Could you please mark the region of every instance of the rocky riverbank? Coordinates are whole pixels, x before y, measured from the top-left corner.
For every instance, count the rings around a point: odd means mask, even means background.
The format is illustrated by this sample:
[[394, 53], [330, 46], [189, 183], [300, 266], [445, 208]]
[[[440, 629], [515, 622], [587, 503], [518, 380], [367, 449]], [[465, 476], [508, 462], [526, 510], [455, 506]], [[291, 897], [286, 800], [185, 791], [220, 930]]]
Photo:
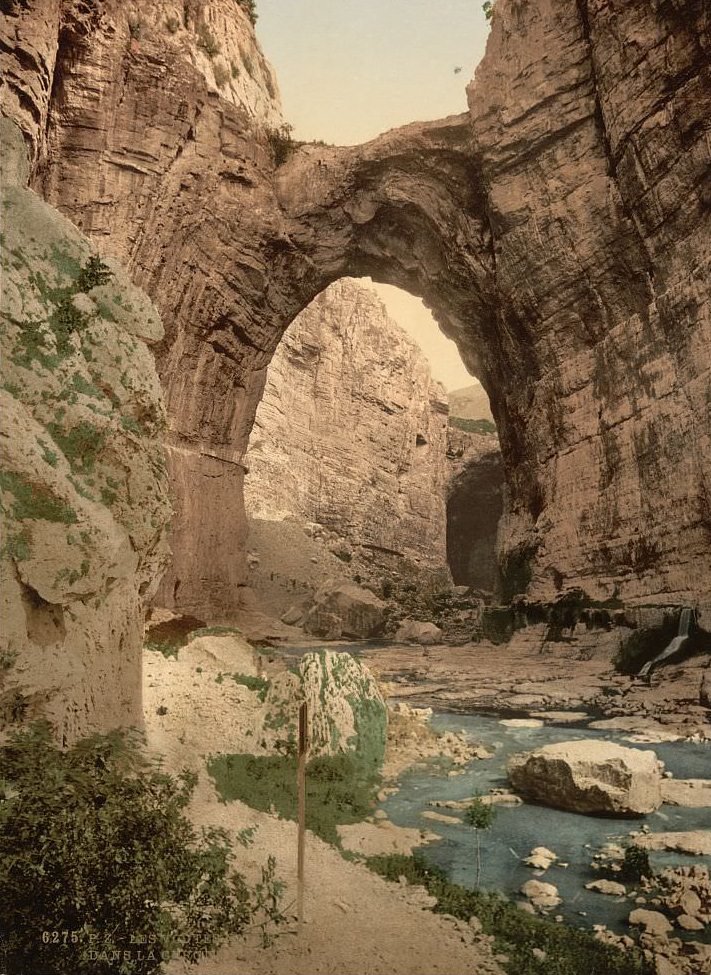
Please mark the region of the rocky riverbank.
[[617, 672], [612, 665], [614, 632], [596, 631], [594, 645], [591, 639], [553, 643], [545, 641], [546, 625], [533, 625], [515, 634], [505, 648], [486, 641], [462, 646], [395, 646], [364, 651], [364, 659], [385, 687], [389, 698], [451, 711], [499, 713], [558, 723], [592, 718], [606, 722], [595, 727], [618, 728], [633, 734], [711, 738], [711, 710], [700, 702], [700, 689], [708, 667], [708, 655], [695, 656], [679, 664], [669, 664], [653, 674], [651, 683]]

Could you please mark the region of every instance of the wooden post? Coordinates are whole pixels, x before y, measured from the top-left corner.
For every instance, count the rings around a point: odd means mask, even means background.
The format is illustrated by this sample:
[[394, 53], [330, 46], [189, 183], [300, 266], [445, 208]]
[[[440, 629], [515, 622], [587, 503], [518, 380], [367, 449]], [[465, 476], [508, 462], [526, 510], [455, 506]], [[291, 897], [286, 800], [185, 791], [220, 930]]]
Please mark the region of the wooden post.
[[306, 703], [301, 703], [299, 710], [298, 751], [298, 775], [297, 779], [298, 791], [298, 840], [297, 863], [297, 909], [298, 929], [300, 934], [303, 928], [304, 876], [305, 830], [306, 806], [306, 760], [308, 748], [308, 733], [307, 728], [308, 708]]

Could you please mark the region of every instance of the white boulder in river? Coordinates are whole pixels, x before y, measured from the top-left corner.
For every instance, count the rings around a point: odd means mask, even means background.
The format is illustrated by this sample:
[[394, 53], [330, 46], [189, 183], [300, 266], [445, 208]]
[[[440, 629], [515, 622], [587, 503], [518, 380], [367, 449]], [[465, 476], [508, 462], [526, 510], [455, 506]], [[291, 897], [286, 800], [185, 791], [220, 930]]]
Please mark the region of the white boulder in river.
[[547, 745], [533, 751], [512, 756], [508, 764], [509, 779], [515, 790], [526, 798], [544, 805], [580, 813], [626, 816], [644, 815], [657, 809], [662, 803], [661, 781], [663, 765], [652, 751], [624, 747], [613, 743], [591, 740], [580, 740]]

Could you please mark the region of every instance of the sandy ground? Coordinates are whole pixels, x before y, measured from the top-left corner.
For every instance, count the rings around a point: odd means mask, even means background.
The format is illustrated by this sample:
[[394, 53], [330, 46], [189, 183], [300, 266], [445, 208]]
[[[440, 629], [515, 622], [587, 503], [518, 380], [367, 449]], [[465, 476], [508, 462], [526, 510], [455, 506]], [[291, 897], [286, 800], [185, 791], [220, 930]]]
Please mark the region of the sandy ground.
[[[245, 940], [236, 940], [192, 968], [177, 960], [166, 969], [173, 975], [189, 972], [201, 975], [431, 975], [494, 975], [503, 971], [492, 956], [489, 942], [463, 924], [449, 921], [424, 908], [421, 889], [389, 884], [360, 865], [344, 860], [334, 848], [307, 833], [305, 923], [300, 935], [293, 922], [270, 949], [261, 948], [256, 932]], [[165, 756], [167, 768], [193, 767], [201, 774], [190, 812], [195, 824], [223, 826], [231, 834], [246, 827], [257, 826], [252, 846], [238, 854], [238, 869], [253, 881], [270, 853], [277, 858], [277, 874], [286, 884], [285, 904], [294, 912], [296, 869], [296, 825], [238, 803], [221, 804], [205, 771], [205, 756], [218, 751], [252, 750], [253, 705], [250, 693], [229, 678], [218, 684], [215, 679], [218, 668], [189, 659], [167, 660], [155, 652], [144, 653], [144, 705], [148, 745]]]

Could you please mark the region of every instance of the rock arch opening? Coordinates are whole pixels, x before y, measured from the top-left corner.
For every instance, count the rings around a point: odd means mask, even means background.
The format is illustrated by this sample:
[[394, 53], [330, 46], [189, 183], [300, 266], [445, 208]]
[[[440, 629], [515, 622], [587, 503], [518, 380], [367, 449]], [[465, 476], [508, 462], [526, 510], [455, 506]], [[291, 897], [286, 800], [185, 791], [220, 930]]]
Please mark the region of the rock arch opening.
[[[432, 361], [401, 325], [402, 306], [395, 305], [399, 321], [394, 321], [371, 283], [344, 277], [326, 288], [298, 315], [286, 331], [270, 364], [245, 458], [245, 499], [248, 527], [248, 583], [255, 592], [258, 608], [289, 623], [306, 622], [318, 636], [340, 635], [333, 612], [324, 625], [323, 614], [308, 614], [315, 593], [324, 586], [363, 586], [384, 599], [418, 590], [433, 592], [451, 586], [449, 496], [453, 493], [465, 508], [467, 489], [450, 485], [473, 459], [471, 436], [450, 426], [448, 397], [443, 385], [432, 377], [433, 367], [444, 379], [469, 375], [455, 364], [456, 350], [443, 339], [438, 352], [450, 362]], [[484, 588], [493, 588], [492, 553], [487, 553], [487, 564], [475, 577]], [[487, 543], [470, 537], [459, 544], [474, 562]], [[406, 323], [421, 342], [421, 328], [437, 329], [427, 312], [418, 323]], [[368, 616], [351, 628], [348, 635], [368, 636], [372, 620]], [[494, 452], [499, 447], [492, 422], [483, 420], [491, 428], [484, 439]], [[490, 507], [488, 497], [480, 490], [476, 502]], [[467, 442], [465, 461], [457, 448]], [[450, 446], [455, 432], [457, 447]], [[468, 419], [455, 418], [466, 426]]]

